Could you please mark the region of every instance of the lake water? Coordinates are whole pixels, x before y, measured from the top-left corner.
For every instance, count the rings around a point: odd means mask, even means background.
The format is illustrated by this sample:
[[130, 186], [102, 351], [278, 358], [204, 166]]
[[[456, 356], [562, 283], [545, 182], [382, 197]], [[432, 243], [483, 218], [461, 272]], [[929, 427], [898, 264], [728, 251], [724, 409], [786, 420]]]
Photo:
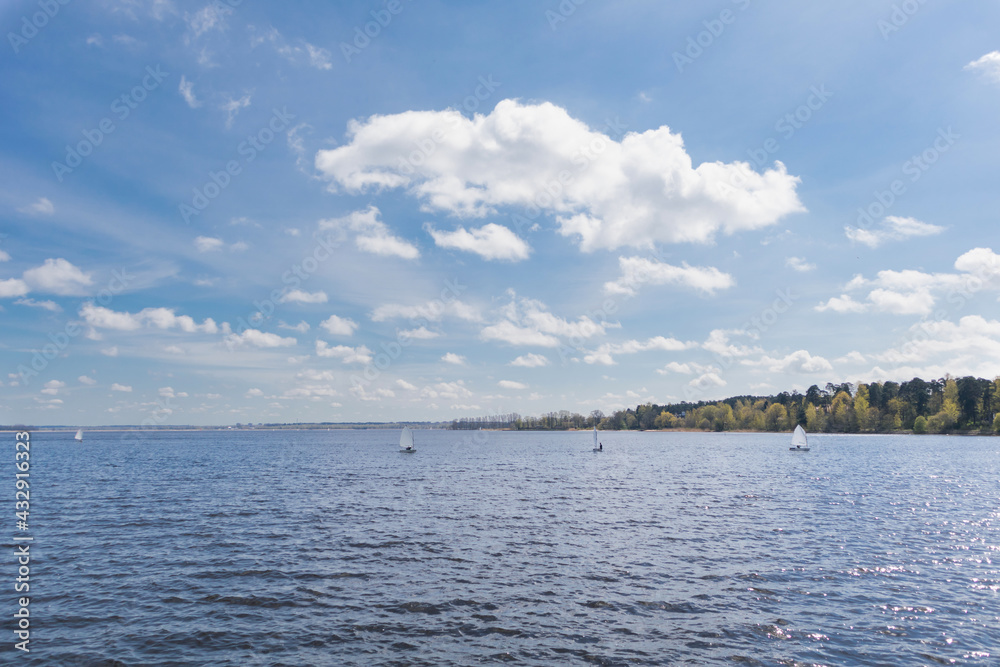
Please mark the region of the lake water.
[[[293, 431], [90, 433], [77, 445], [69, 433], [34, 433], [31, 459], [32, 611], [31, 654], [12, 649], [14, 595], [5, 583], [2, 655], [26, 665], [616, 665], [1000, 665], [1000, 438], [813, 435], [810, 453], [788, 452], [788, 434], [600, 433], [606, 451], [593, 453], [590, 433], [528, 433], [415, 431], [416, 454], [398, 453], [398, 431]], [[13, 516], [13, 434], [7, 433], [6, 496]], [[0, 578], [11, 583], [17, 573], [13, 558], [4, 558]], [[4, 529], [5, 553], [14, 552], [12, 515]]]

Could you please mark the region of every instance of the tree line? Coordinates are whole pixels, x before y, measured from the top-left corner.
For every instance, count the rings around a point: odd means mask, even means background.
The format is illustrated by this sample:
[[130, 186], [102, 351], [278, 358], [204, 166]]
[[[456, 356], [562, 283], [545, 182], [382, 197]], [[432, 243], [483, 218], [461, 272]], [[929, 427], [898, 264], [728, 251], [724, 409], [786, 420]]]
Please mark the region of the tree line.
[[515, 413], [452, 422], [452, 428], [501, 428], [515, 430], [564, 430], [596, 427], [603, 430], [646, 430], [691, 429], [709, 431], [790, 431], [798, 424], [810, 432], [843, 433], [1000, 433], [1000, 376], [992, 381], [970, 376], [957, 378], [947, 377], [926, 381], [917, 377], [907, 382], [827, 383], [823, 389], [814, 384], [803, 395], [797, 391], [769, 396], [737, 396], [718, 401], [685, 402], [662, 405], [647, 403], [606, 415], [598, 409], [586, 416], [566, 411], [553, 412], [537, 417], [523, 417]]

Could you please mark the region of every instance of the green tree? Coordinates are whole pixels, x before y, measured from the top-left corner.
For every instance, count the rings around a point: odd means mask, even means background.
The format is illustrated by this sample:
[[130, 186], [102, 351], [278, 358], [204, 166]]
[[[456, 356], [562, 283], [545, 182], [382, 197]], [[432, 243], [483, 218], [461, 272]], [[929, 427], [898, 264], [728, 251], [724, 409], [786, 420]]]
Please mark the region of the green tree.
[[927, 420], [924, 416], [918, 416], [915, 420], [913, 426], [913, 432], [916, 434], [926, 434], [928, 429]]
[[767, 431], [778, 431], [785, 430], [788, 418], [786, 408], [780, 403], [774, 403], [769, 406], [764, 415], [766, 427]]

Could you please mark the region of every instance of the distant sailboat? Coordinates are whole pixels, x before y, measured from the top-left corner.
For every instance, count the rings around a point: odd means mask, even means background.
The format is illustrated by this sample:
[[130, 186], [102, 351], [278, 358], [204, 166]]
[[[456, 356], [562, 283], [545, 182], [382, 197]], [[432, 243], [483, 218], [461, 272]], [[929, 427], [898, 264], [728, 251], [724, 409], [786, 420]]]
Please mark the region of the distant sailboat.
[[793, 433], [790, 450], [793, 451], [809, 451], [809, 448], [806, 433], [801, 425], [797, 425]]
[[603, 444], [598, 442], [598, 435], [596, 427], [594, 427], [593, 432], [593, 438], [594, 446], [593, 451], [598, 452], [603, 451]]
[[78, 430], [73, 438], [77, 441], [81, 441], [83, 440], [83, 436], [82, 429], [78, 429]]
[[404, 453], [411, 453], [416, 451], [414, 447], [412, 433], [410, 429], [404, 426], [400, 438], [400, 451]]

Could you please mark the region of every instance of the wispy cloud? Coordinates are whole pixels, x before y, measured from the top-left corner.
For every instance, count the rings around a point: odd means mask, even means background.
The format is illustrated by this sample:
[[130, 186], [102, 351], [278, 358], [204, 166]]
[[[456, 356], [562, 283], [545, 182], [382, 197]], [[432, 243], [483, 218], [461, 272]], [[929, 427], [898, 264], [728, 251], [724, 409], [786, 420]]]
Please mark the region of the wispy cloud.
[[945, 227], [919, 221], [913, 218], [907, 218], [887, 215], [882, 226], [876, 229], [865, 229], [850, 227], [845, 227], [845, 235], [852, 241], [875, 248], [889, 241], [895, 241], [904, 240], [911, 237], [928, 236], [939, 234], [944, 231]]

